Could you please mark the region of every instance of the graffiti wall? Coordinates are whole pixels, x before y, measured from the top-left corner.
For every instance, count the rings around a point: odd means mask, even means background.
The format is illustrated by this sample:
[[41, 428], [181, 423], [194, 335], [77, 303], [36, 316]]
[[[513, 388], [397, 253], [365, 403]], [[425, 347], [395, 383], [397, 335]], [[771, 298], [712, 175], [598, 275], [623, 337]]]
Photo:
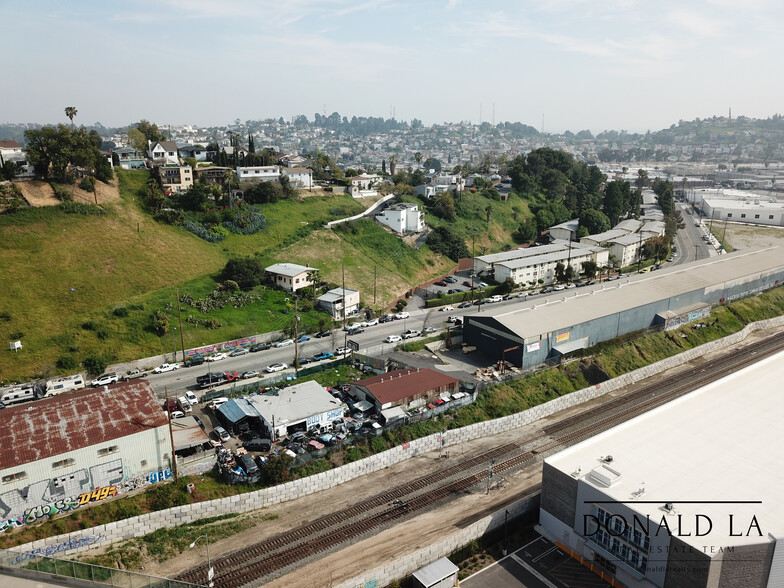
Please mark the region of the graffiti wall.
[[11, 527], [18, 527], [36, 522], [46, 517], [50, 517], [73, 510], [85, 505], [171, 478], [172, 474], [168, 468], [137, 477], [125, 477], [121, 458], [113, 461], [76, 471], [64, 476], [36, 482], [20, 490], [16, 489], [0, 494], [0, 533]]
[[228, 352], [243, 347], [248, 347], [256, 343], [256, 336], [230, 341], [188, 350], [185, 351], [185, 358], [190, 357], [203, 355], [204, 356], [219, 352]]
[[104, 539], [104, 535], [98, 535], [74, 539], [61, 543], [47, 546], [46, 548], [27, 551], [21, 554], [11, 561], [11, 565], [16, 565], [34, 557], [50, 557], [60, 552], [79, 548], [96, 544]]

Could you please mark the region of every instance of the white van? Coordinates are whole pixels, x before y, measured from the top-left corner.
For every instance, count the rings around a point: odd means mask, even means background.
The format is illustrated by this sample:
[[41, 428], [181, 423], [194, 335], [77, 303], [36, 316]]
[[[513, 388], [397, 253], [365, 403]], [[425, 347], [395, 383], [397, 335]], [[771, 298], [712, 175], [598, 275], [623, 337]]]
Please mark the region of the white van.
[[227, 397], [219, 397], [213, 399], [207, 404], [207, 408], [214, 410], [218, 408], [220, 406], [225, 403], [229, 400]]
[[35, 400], [35, 390], [34, 385], [30, 383], [20, 385], [5, 389], [0, 396], [0, 402], [5, 405], [7, 405]]
[[192, 412], [192, 407], [189, 401], [183, 396], [177, 398], [177, 401], [180, 408], [184, 413], [188, 413]]
[[65, 392], [79, 390], [85, 388], [86, 386], [85, 380], [81, 374], [63, 377], [53, 380], [48, 381], [46, 384], [46, 388], [45, 397], [54, 396]]

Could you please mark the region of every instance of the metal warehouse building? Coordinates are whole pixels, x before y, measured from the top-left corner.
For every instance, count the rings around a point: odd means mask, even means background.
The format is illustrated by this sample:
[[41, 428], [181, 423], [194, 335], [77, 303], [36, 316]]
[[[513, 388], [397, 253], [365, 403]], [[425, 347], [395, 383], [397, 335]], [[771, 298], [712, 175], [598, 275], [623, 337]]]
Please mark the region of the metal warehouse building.
[[466, 316], [464, 322], [464, 341], [496, 360], [503, 358], [519, 367], [528, 368], [569, 353], [624, 334], [667, 322], [673, 323], [672, 316], [681, 317], [683, 323], [705, 316], [701, 308], [744, 297], [780, 285], [784, 279], [784, 249], [776, 246], [720, 256], [649, 274], [637, 275], [606, 283], [592, 290], [584, 289], [568, 290], [538, 303], [533, 299], [513, 310], [497, 309]]
[[115, 491], [121, 492], [125, 484], [135, 487], [170, 476], [172, 447], [168, 419], [157, 399], [151, 385], [145, 380], [135, 380], [128, 383], [70, 393], [0, 410], [0, 436], [2, 448], [0, 452], [0, 524], [31, 511], [46, 514], [71, 509], [74, 500], [79, 504], [79, 496], [101, 487], [116, 486]]
[[781, 424], [784, 419], [784, 396], [780, 393], [784, 372], [784, 353], [779, 353], [546, 459], [543, 465], [540, 514], [540, 525], [550, 538], [565, 545], [576, 557], [599, 567], [626, 587], [780, 587], [784, 585], [784, 511], [781, 501], [784, 473], [781, 464], [784, 446]]

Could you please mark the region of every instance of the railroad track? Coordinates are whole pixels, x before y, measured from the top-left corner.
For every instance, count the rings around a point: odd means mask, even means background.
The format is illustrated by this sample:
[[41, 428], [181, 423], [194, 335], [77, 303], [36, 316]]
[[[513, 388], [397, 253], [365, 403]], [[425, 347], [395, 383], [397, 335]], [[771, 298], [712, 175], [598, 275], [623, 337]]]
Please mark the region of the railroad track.
[[[784, 332], [767, 338], [736, 351], [730, 356], [716, 357], [679, 374], [678, 378], [664, 383], [651, 383], [625, 395], [614, 398], [577, 415], [562, 419], [545, 427], [542, 433], [533, 433], [518, 441], [502, 445], [438, 471], [378, 494], [349, 507], [263, 541], [213, 560], [216, 586], [231, 588], [255, 585], [283, 574], [305, 561], [323, 555], [344, 543], [355, 541], [367, 534], [419, 513], [439, 503], [469, 491], [482, 482], [488, 482], [490, 462], [494, 474], [508, 473], [540, 462], [549, 455], [655, 408], [704, 385], [750, 365], [784, 348]], [[195, 583], [203, 582], [206, 577], [206, 565], [202, 564], [183, 573], [176, 579]]]

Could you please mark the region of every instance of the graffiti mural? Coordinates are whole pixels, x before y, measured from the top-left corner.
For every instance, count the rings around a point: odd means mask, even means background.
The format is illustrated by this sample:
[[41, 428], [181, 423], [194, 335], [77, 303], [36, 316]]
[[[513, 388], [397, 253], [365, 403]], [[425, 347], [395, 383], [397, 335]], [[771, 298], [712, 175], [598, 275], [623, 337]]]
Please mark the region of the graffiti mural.
[[48, 547], [31, 550], [18, 555], [11, 563], [11, 565], [16, 565], [34, 557], [50, 557], [60, 552], [75, 549], [86, 546], [90, 546], [96, 544], [104, 539], [105, 535], [92, 536], [74, 539], [61, 543], [47, 546]]
[[0, 494], [0, 534], [7, 529], [34, 523], [46, 517], [50, 517], [76, 509], [82, 506], [172, 478], [172, 474], [169, 468], [133, 478], [125, 478], [122, 460], [118, 459], [57, 478], [36, 482], [21, 490], [16, 489]]
[[241, 347], [248, 347], [256, 343], [256, 336], [250, 337], [202, 347], [188, 350], [185, 351], [185, 358], [202, 355], [205, 356], [219, 352], [228, 352]]

